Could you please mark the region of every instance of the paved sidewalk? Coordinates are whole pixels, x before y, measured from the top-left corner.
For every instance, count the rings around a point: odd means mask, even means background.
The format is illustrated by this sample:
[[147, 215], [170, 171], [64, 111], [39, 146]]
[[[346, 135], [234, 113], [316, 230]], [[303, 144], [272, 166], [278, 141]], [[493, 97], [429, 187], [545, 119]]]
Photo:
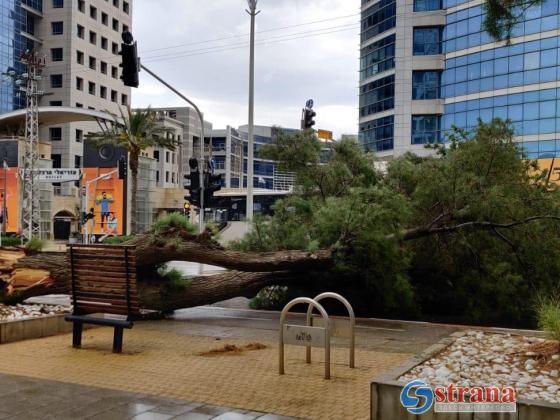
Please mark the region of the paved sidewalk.
[[16, 376], [0, 374], [0, 393], [2, 397], [0, 408], [0, 419], [27, 420], [39, 419], [43, 420], [58, 419], [63, 420], [67, 419], [116, 420], [132, 419], [137, 420], [204, 420], [208, 419], [225, 420], [289, 420], [293, 418], [245, 410], [230, 409], [225, 407], [176, 400], [151, 396], [146, 394], [132, 393], [74, 384]]

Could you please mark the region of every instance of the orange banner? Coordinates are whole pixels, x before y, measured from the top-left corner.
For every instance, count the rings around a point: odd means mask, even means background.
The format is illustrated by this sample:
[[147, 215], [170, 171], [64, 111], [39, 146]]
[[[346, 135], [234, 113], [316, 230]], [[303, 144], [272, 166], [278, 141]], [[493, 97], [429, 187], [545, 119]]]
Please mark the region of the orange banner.
[[6, 201], [6, 218], [7, 223], [6, 230], [7, 233], [17, 233], [18, 229], [18, 221], [20, 217], [19, 210], [20, 193], [19, 192], [18, 177], [17, 168], [9, 168], [5, 171], [0, 165], [0, 214], [3, 215], [4, 198], [5, 190], [4, 192], [5, 185], [7, 190]]
[[[119, 236], [123, 234], [124, 211], [124, 181], [119, 179], [117, 172], [108, 179], [99, 180], [89, 184], [88, 201], [86, 204], [86, 213], [93, 211], [94, 219], [87, 221], [88, 234], [105, 235], [103, 234]], [[82, 182], [83, 187], [82, 192], [82, 203], [85, 203], [85, 186], [87, 182], [110, 172], [114, 171], [114, 168], [83, 168], [84, 176]]]

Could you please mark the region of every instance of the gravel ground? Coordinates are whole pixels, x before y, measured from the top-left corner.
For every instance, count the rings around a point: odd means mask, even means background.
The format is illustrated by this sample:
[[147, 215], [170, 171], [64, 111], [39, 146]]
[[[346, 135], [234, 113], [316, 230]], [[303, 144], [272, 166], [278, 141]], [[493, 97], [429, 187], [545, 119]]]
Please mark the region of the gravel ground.
[[24, 304], [26, 305], [19, 304], [11, 306], [0, 304], [0, 322], [4, 321], [21, 320], [40, 317], [69, 312], [71, 307], [66, 306], [56, 305], [34, 304]]
[[549, 344], [543, 338], [491, 333], [479, 331], [468, 331], [445, 350], [433, 358], [417, 366], [398, 380], [408, 382], [415, 379], [421, 379], [432, 386], [455, 384], [465, 386], [514, 386], [519, 397], [553, 403], [560, 403], [560, 354], [551, 355], [545, 359], [533, 350], [535, 346], [545, 346]]

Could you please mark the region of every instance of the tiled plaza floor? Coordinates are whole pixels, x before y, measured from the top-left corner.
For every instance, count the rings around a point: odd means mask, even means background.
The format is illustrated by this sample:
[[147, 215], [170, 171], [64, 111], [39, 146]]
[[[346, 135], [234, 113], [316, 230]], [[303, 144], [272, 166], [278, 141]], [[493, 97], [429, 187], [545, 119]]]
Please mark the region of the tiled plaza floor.
[[[268, 347], [261, 350], [245, 351], [239, 354], [208, 356], [200, 354], [230, 343], [241, 347], [255, 340], [198, 336], [189, 335], [184, 329], [177, 331], [170, 327], [177, 322], [160, 321], [160, 323], [137, 323], [133, 329], [125, 331], [123, 354], [111, 354], [112, 328], [101, 328], [84, 331], [82, 350], [71, 349], [71, 335], [65, 335], [26, 341], [0, 346], [0, 373], [124, 391], [185, 401], [189, 404], [193, 402], [296, 417], [319, 419], [369, 419], [369, 385], [372, 378], [404, 362], [413, 355], [407, 353], [370, 351], [360, 348], [356, 349], [356, 369], [348, 368], [348, 348], [333, 348], [331, 356], [331, 381], [323, 378], [322, 350], [313, 350], [313, 364], [307, 365], [304, 360], [305, 348], [286, 346], [286, 376], [278, 375], [278, 349], [275, 341], [257, 340]], [[143, 418], [164, 419], [157, 412], [149, 417], [147, 413]], [[49, 400], [51, 394], [47, 393], [40, 397]]]

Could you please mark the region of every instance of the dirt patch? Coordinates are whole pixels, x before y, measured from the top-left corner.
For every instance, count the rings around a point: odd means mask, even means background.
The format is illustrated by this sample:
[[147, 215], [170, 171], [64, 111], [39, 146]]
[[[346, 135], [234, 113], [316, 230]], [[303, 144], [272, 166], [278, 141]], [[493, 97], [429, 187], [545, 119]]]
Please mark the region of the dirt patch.
[[550, 370], [560, 370], [560, 342], [551, 340], [540, 343], [536, 343], [529, 347], [528, 352], [525, 353], [525, 357], [528, 358], [531, 356], [537, 361], [537, 366]]
[[197, 354], [199, 356], [208, 357], [224, 355], [240, 355], [246, 351], [250, 351], [266, 349], [268, 347], [262, 343], [253, 342], [243, 346], [239, 346], [232, 344], [226, 344], [219, 348], [210, 350], [205, 352], [201, 352]]

